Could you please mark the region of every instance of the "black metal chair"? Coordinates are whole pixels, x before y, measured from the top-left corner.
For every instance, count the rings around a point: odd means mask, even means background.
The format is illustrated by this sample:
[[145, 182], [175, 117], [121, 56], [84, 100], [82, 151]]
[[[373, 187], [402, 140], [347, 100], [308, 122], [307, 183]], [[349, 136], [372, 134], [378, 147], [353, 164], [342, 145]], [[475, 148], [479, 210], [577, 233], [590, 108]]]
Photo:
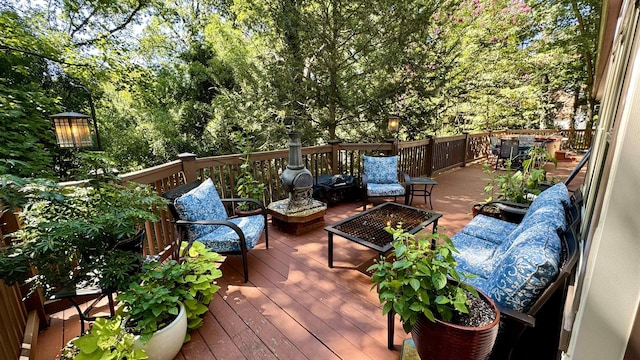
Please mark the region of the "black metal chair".
[[500, 163], [502, 167], [507, 167], [507, 163], [511, 169], [518, 169], [522, 167], [523, 158], [521, 153], [518, 139], [501, 139], [500, 146], [497, 157], [496, 162], [495, 168], [497, 169]]
[[[264, 231], [266, 247], [268, 248], [267, 210], [261, 202], [255, 199], [239, 198], [211, 198], [211, 202], [221, 201], [225, 210], [224, 204], [235, 204], [241, 202], [253, 202], [260, 208], [260, 214], [242, 218], [228, 215], [229, 211], [225, 214], [226, 218], [215, 217], [207, 218], [201, 218], [197, 217], [188, 219], [182, 217], [179, 210], [176, 206], [176, 200], [200, 186], [202, 182], [198, 180], [193, 182], [176, 187], [164, 193], [163, 197], [170, 200], [169, 208], [174, 220], [176, 234], [180, 242], [186, 241], [190, 244], [185, 248], [184, 253], [188, 250], [192, 242], [196, 240], [203, 242], [210, 249], [221, 254], [241, 255], [242, 259], [244, 275], [244, 281], [248, 282], [248, 270], [247, 251], [252, 249]], [[195, 238], [192, 226], [210, 226], [213, 230], [204, 236], [206, 238]], [[262, 217], [262, 221], [258, 222], [257, 217]]]
[[[410, 190], [411, 188], [409, 175], [398, 170], [398, 155], [381, 157], [369, 156], [363, 156], [362, 192], [363, 210], [364, 211], [371, 197], [394, 197], [395, 202], [398, 196], [403, 196], [405, 205], [409, 205]], [[404, 179], [404, 185], [398, 180], [401, 175]]]

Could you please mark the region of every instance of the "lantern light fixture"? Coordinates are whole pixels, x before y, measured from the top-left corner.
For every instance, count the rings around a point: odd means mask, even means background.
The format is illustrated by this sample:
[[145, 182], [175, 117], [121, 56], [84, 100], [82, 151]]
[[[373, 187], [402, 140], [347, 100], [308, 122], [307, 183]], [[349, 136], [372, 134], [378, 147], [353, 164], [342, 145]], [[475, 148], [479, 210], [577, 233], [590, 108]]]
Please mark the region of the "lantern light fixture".
[[89, 126], [89, 117], [90, 116], [74, 112], [64, 112], [49, 116], [53, 119], [57, 141], [58, 145], [62, 148], [86, 148], [93, 147], [93, 142]]
[[399, 130], [399, 123], [400, 119], [399, 116], [395, 115], [389, 115], [388, 120], [388, 131], [393, 133], [397, 133]]

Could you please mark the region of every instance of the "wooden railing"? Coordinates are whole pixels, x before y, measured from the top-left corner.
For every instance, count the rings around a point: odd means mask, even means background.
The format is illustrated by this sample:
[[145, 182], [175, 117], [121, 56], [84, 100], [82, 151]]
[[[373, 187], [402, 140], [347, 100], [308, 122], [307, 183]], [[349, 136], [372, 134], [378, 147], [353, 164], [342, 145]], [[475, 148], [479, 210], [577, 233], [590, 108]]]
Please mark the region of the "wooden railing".
[[[23, 293], [17, 284], [11, 285], [6, 285], [4, 281], [0, 279], [0, 359], [31, 359], [35, 358], [35, 351], [31, 351], [37, 345], [37, 338], [40, 322], [39, 314], [42, 316], [44, 321], [48, 321], [48, 317], [43, 312], [42, 304], [39, 298], [35, 298], [41, 294], [33, 294], [28, 300], [23, 300]], [[0, 245], [5, 245], [10, 239], [3, 234], [17, 230], [17, 220], [13, 214], [6, 212], [0, 216]], [[34, 306], [36, 299], [38, 304]], [[27, 301], [29, 306], [23, 301]]]

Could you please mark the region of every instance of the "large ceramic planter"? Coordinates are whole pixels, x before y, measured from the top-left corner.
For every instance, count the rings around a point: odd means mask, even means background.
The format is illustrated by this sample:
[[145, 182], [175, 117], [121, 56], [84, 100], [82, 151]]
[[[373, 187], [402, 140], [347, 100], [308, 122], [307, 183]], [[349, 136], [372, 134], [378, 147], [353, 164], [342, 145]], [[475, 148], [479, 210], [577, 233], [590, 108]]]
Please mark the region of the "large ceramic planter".
[[489, 325], [482, 327], [469, 327], [456, 325], [437, 320], [432, 322], [422, 315], [411, 331], [417, 352], [422, 360], [484, 360], [490, 355], [498, 334], [499, 324], [500, 318], [498, 309], [491, 299], [479, 291], [479, 295], [484, 301], [488, 302], [493, 309], [496, 316], [494, 321]]
[[149, 360], [173, 360], [182, 347], [187, 331], [187, 317], [186, 310], [183, 304], [180, 302], [180, 310], [178, 316], [170, 324], [154, 333], [150, 340], [146, 344], [142, 344], [137, 338], [134, 347], [144, 349], [148, 356]]

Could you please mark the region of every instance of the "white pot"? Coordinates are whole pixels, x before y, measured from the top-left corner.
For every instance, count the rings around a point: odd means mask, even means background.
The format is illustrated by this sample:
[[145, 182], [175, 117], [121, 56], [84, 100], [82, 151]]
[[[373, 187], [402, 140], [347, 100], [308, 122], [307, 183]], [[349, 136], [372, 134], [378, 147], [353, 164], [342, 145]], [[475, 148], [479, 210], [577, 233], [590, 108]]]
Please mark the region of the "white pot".
[[150, 340], [146, 344], [142, 344], [139, 340], [139, 337], [136, 337], [134, 348], [141, 348], [145, 350], [149, 360], [172, 360], [179, 352], [183, 344], [187, 331], [187, 319], [186, 310], [183, 304], [180, 302], [180, 310], [178, 316], [169, 325], [154, 333]]

